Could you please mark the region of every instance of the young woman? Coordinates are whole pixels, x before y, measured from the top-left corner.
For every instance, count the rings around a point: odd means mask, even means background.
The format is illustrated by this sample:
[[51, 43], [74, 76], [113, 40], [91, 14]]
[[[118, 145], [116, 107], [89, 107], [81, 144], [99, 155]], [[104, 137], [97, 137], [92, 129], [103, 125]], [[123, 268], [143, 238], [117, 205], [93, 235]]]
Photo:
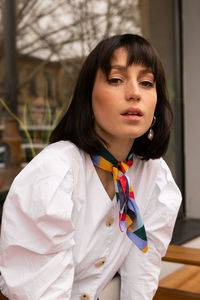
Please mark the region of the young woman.
[[4, 206], [1, 237], [1, 259], [0, 263], [2, 291], [11, 299], [29, 300], [84, 299], [96, 300], [101, 292], [118, 271], [121, 277], [121, 300], [151, 300], [157, 288], [161, 259], [169, 244], [181, 200], [181, 195], [162, 156], [166, 153], [169, 140], [171, 119], [171, 110], [166, 95], [166, 85], [164, 72], [161, 61], [152, 46], [143, 38], [136, 35], [127, 34], [114, 36], [101, 41], [86, 59], [79, 76], [70, 108], [52, 133], [51, 140], [52, 144], [48, 146], [28, 164], [14, 180]]

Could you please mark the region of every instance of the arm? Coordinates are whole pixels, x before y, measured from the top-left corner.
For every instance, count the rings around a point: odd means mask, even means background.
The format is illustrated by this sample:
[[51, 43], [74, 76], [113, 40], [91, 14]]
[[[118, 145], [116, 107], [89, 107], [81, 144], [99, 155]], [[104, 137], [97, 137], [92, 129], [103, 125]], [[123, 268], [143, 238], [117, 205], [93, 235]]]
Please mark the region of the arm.
[[158, 285], [161, 261], [162, 256], [164, 256], [172, 235], [174, 225], [177, 215], [181, 200], [181, 196], [177, 187], [165, 162], [161, 160], [161, 168], [155, 181], [155, 186], [148, 202], [148, 204], [143, 217], [147, 233], [149, 249], [147, 253], [144, 253], [140, 251], [133, 245], [120, 271], [121, 275], [121, 299], [124, 300], [128, 299], [131, 300], [148, 300], [152, 299]]
[[1, 254], [0, 269], [7, 286], [8, 296], [10, 300], [40, 300], [70, 299], [74, 273], [72, 250], [74, 243], [73, 237], [74, 229], [71, 219], [73, 204], [71, 199], [73, 188], [73, 178], [70, 168], [52, 157], [46, 161], [42, 155], [42, 159], [37, 158], [30, 163], [17, 177], [14, 182], [4, 205], [1, 238]]

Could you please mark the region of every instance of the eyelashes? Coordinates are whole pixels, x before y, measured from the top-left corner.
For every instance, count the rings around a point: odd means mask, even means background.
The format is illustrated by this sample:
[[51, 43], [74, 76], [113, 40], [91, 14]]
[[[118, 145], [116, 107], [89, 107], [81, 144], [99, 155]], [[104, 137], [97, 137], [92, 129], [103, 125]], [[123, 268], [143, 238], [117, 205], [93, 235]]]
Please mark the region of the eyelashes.
[[[115, 77], [108, 79], [107, 82], [112, 85], [119, 85], [124, 83], [125, 81], [119, 78]], [[144, 80], [138, 83], [140, 84], [140, 85], [144, 87], [151, 88], [155, 87], [154, 86], [154, 82], [148, 80]]]
[[140, 84], [145, 87], [154, 87], [154, 82], [149, 81], [145, 80], [146, 81], [142, 81]]
[[108, 82], [108, 83], [116, 85], [124, 82], [123, 81], [123, 80], [119, 78], [112, 78], [107, 80]]

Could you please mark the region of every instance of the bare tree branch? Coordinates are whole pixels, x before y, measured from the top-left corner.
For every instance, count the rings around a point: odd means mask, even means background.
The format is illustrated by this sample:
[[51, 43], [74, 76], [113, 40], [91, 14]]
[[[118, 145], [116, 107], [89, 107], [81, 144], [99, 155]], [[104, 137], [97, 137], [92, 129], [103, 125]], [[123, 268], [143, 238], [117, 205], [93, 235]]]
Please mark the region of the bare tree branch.
[[52, 52], [47, 58], [46, 60], [43, 60], [41, 64], [35, 68], [23, 82], [19, 83], [17, 89], [18, 87], [18, 90], [22, 88], [25, 85], [31, 81], [45, 66], [46, 65], [47, 65], [51, 58], [53, 54]]
[[[17, 8], [17, 45], [18, 53], [41, 58], [41, 64], [35, 68], [25, 81], [19, 84], [19, 89], [31, 80], [51, 59], [62, 61], [63, 66], [65, 66], [65, 59], [69, 57], [85, 56], [101, 38], [115, 34], [123, 33], [128, 31], [139, 30], [140, 20], [139, 15], [138, 0], [58, 0], [54, 1], [50, 0], [41, 1], [37, 0], [16, 0]], [[0, 43], [2, 46], [2, 25], [0, 22]], [[0, 8], [2, 12], [2, 0], [0, 0]], [[2, 54], [2, 50], [0, 45], [0, 54]]]

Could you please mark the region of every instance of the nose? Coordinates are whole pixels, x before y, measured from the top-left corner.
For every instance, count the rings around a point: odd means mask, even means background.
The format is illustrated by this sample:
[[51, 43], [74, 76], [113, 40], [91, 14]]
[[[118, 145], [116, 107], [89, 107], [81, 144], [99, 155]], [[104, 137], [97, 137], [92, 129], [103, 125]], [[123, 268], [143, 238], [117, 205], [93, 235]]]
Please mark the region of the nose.
[[129, 82], [126, 87], [126, 100], [128, 101], [132, 100], [135, 101], [139, 101], [141, 98], [139, 86], [140, 85], [136, 82]]

